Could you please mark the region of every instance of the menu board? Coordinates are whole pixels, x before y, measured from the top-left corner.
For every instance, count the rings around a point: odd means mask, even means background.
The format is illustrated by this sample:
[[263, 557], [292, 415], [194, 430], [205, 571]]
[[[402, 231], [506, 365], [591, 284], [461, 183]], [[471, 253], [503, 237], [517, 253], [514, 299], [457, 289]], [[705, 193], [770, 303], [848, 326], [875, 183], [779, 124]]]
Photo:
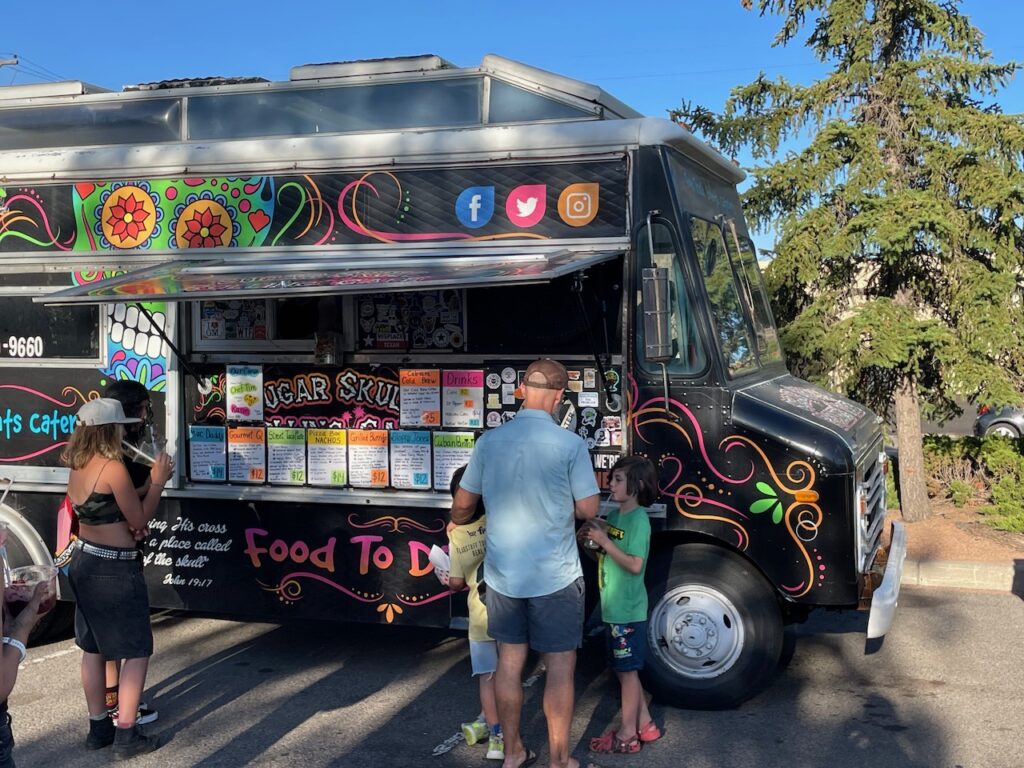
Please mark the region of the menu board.
[[480, 370], [444, 370], [442, 376], [442, 409], [443, 417], [442, 426], [446, 427], [480, 429], [484, 426], [484, 372]]
[[222, 482], [226, 479], [227, 469], [226, 446], [226, 429], [221, 426], [190, 425], [188, 434], [189, 448], [189, 477], [191, 481], [206, 482]]
[[267, 427], [267, 475], [270, 483], [281, 484], [301, 485], [306, 483], [306, 441], [304, 428], [280, 427]]
[[308, 482], [313, 485], [331, 486], [338, 487], [347, 485], [347, 434], [345, 429], [308, 429], [306, 433], [308, 473]]
[[454, 471], [469, 462], [475, 442], [474, 433], [447, 432], [433, 432], [434, 476], [434, 489], [448, 491]]
[[390, 433], [390, 451], [391, 485], [396, 488], [419, 490], [429, 490], [431, 486], [431, 433], [427, 431], [417, 431], [395, 430]]
[[350, 484], [355, 487], [372, 488], [387, 487], [389, 476], [388, 430], [348, 430], [348, 467]]
[[227, 365], [226, 370], [226, 394], [227, 418], [231, 421], [251, 421], [258, 422], [264, 420], [264, 394], [262, 366], [250, 365]]
[[265, 427], [228, 427], [227, 432], [228, 456], [228, 478], [229, 482], [248, 483], [262, 483], [266, 481]]
[[400, 425], [404, 427], [436, 427], [440, 425], [441, 417], [441, 404], [440, 387], [441, 371], [427, 369], [423, 370], [400, 370]]

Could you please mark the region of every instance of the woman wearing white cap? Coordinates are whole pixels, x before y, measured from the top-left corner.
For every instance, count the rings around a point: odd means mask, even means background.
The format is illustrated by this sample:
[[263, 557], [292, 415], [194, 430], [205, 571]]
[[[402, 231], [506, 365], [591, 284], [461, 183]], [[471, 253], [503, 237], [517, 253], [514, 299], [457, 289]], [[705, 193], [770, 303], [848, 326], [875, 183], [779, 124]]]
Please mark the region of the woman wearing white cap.
[[[75, 623], [76, 644], [83, 650], [82, 681], [90, 716], [90, 728], [85, 747], [96, 750], [113, 744], [114, 758], [121, 759], [151, 751], [160, 746], [160, 739], [143, 735], [132, 714], [137, 712], [153, 647], [148, 598], [134, 532], [143, 530], [156, 511], [162, 490], [174, 471], [168, 455], [161, 453], [152, 467], [150, 487], [141, 500], [121, 459], [124, 426], [141, 420], [125, 417], [121, 404], [115, 399], [102, 398], [86, 403], [78, 412], [78, 423], [61, 458], [70, 469], [67, 493], [81, 528], [68, 576], [77, 601]], [[125, 659], [119, 683], [120, 715], [116, 729], [108, 715], [105, 700], [105, 660]]]

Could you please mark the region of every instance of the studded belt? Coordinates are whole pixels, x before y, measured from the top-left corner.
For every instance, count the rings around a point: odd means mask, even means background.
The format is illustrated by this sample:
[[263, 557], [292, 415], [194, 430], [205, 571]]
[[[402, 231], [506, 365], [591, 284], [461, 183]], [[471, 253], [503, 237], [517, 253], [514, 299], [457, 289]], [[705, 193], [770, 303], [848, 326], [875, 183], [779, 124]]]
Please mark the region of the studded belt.
[[83, 552], [103, 559], [114, 560], [124, 560], [128, 561], [138, 559], [140, 552], [135, 549], [125, 549], [104, 547], [86, 542], [79, 539], [75, 542], [74, 546]]

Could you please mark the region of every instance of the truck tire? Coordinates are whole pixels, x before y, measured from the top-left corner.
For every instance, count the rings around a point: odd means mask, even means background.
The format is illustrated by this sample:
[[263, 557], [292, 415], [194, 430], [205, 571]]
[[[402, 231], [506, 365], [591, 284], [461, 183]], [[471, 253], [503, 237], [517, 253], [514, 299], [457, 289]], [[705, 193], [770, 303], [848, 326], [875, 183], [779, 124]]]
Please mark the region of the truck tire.
[[760, 573], [744, 559], [722, 548], [705, 544], [683, 544], [652, 559], [648, 582], [650, 615], [647, 634], [648, 652], [643, 678], [644, 686], [660, 700], [673, 705], [693, 709], [722, 709], [736, 706], [762, 689], [777, 670], [783, 646], [784, 632], [782, 616], [775, 593]]
[[[0, 520], [8, 524], [8, 535], [7, 550], [9, 563], [12, 568], [28, 565], [53, 565], [53, 559], [47, 547], [31, 523], [23, 515], [5, 503], [0, 508]], [[29, 645], [64, 634], [72, 627], [74, 618], [74, 603], [58, 600], [54, 609], [40, 619], [30, 634]]]

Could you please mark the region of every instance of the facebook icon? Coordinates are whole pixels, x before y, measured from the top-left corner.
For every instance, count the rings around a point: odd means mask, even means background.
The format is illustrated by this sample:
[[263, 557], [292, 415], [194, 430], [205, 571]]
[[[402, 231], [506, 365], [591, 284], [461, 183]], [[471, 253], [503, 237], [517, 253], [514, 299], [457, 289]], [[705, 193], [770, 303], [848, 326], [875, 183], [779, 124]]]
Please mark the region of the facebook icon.
[[474, 229], [486, 225], [492, 218], [494, 210], [495, 191], [493, 186], [485, 187], [471, 187], [464, 190], [457, 199], [455, 207], [456, 215], [463, 226]]

